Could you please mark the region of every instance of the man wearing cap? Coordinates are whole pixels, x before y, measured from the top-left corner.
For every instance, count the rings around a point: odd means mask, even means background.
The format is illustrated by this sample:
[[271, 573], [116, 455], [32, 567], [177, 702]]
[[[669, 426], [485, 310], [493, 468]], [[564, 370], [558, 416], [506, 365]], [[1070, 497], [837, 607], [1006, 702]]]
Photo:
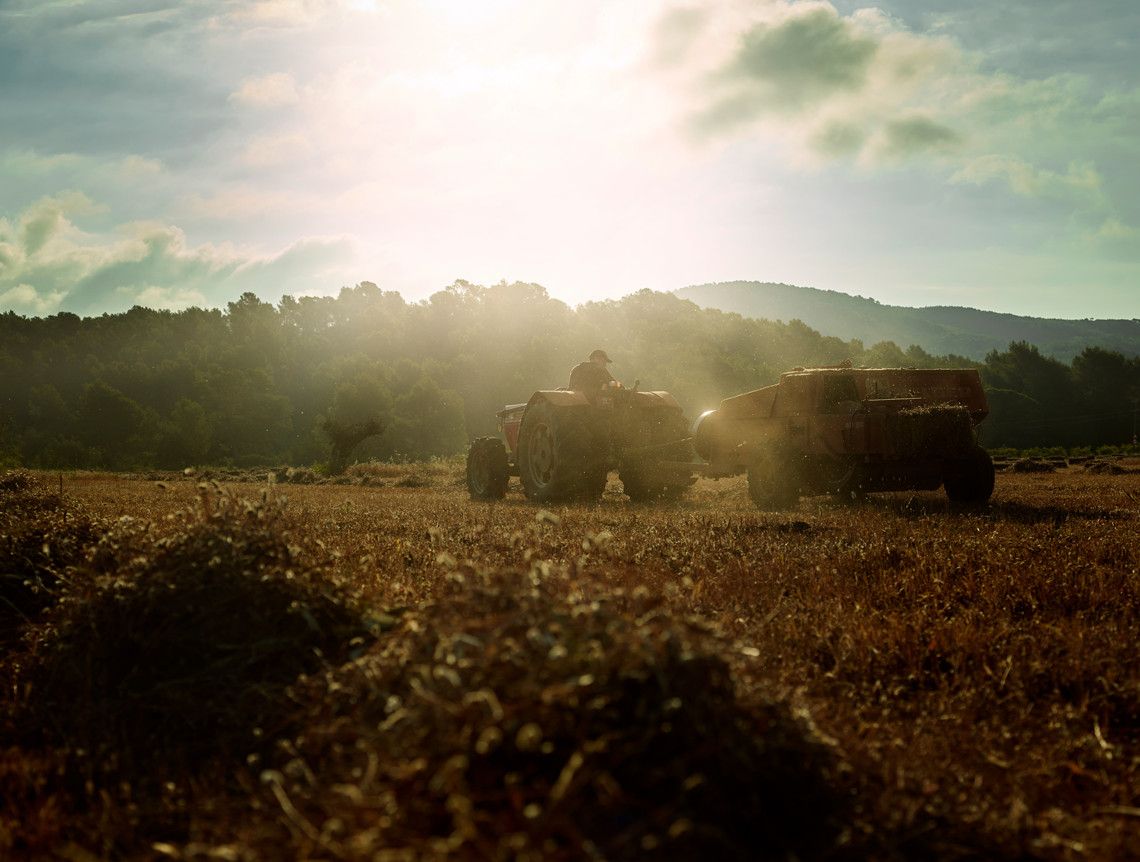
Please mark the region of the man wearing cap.
[[568, 389], [583, 392], [592, 403], [600, 390], [614, 380], [606, 366], [612, 361], [603, 349], [595, 349], [589, 355], [588, 360], [580, 363], [573, 368], [570, 374]]

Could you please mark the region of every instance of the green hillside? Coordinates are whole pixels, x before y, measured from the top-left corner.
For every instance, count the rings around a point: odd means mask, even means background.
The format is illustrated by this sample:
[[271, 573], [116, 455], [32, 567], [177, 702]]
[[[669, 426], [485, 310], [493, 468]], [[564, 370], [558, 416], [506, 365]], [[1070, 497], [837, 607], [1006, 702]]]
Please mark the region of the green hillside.
[[858, 339], [868, 346], [886, 340], [902, 346], [918, 345], [933, 355], [955, 354], [981, 361], [989, 351], [1005, 349], [1010, 343], [1023, 341], [1036, 345], [1041, 353], [1068, 363], [1086, 347], [1095, 346], [1133, 356], [1140, 356], [1140, 320], [1068, 320], [1027, 317], [968, 308], [939, 306], [920, 308], [884, 305], [872, 299], [832, 291], [782, 284], [738, 281], [691, 286], [675, 291], [677, 295], [707, 308], [715, 308], [753, 318], [786, 321], [798, 319], [824, 334], [846, 339]]

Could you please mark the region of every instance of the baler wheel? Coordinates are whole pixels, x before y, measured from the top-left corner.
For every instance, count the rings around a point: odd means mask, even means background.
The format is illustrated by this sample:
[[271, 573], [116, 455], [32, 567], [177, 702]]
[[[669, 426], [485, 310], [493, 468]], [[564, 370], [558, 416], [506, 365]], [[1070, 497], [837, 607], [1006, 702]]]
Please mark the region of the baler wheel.
[[747, 469], [749, 495], [755, 505], [763, 511], [783, 511], [794, 507], [798, 502], [800, 495], [800, 484], [797, 472], [794, 466], [772, 457], [760, 456]]
[[982, 504], [988, 501], [992, 495], [995, 483], [995, 471], [991, 456], [981, 446], [975, 446], [968, 455], [952, 465], [944, 479], [945, 489], [950, 502], [964, 504]]

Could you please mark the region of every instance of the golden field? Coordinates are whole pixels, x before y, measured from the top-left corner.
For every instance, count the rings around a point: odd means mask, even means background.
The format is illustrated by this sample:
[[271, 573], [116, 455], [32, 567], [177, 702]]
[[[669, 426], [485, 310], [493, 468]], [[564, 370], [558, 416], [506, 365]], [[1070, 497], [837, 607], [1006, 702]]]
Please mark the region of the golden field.
[[[501, 504], [469, 502], [459, 464], [363, 465], [345, 485], [208, 479], [202, 476], [38, 475], [11, 494], [3, 530], [10, 568], [45, 576], [44, 601], [10, 624], [4, 664], [6, 745], [0, 770], [0, 854], [76, 858], [673, 858], [1088, 859], [1140, 858], [1140, 464], [1124, 461], [1121, 473], [1096, 474], [1076, 465], [1048, 473], [1001, 473], [988, 508], [952, 510], [941, 493], [875, 494], [858, 507], [807, 497], [791, 513], [758, 513], [741, 479], [699, 482], [674, 506], [628, 503], [615, 479], [599, 505], [540, 510], [513, 490]], [[300, 620], [292, 644], [318, 631], [322, 640], [294, 655], [275, 633], [274, 613]], [[257, 631], [208, 667], [181, 666], [187, 653], [232, 640]], [[232, 577], [252, 576], [281, 594], [262, 605], [257, 587], [238, 593]], [[64, 560], [52, 540], [84, 524]], [[233, 617], [201, 647], [192, 634]], [[199, 570], [221, 578], [210, 589], [196, 587]]]

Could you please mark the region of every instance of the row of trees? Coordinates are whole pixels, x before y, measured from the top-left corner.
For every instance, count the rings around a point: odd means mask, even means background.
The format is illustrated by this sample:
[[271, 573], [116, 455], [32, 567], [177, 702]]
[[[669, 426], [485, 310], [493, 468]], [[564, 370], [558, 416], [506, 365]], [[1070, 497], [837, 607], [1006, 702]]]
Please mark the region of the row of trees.
[[137, 307], [125, 313], [82, 319], [71, 314], [29, 319], [10, 312], [0, 318], [0, 459], [40, 467], [175, 468], [193, 464], [304, 464], [360, 458], [423, 458], [460, 452], [473, 436], [495, 432], [495, 410], [526, 398], [533, 389], [565, 385], [569, 368], [597, 345], [608, 349], [624, 382], [674, 392], [691, 416], [726, 396], [773, 382], [781, 371], [797, 365], [835, 364], [980, 367], [993, 406], [985, 437], [988, 446], [1118, 445], [1131, 439], [1134, 406], [1140, 395], [1140, 360], [1089, 347], [1067, 366], [1020, 342], [975, 364], [959, 356], [933, 357], [917, 346], [903, 350], [889, 341], [871, 346], [824, 336], [796, 321], [784, 324], [699, 308], [672, 295], [642, 291], [620, 300], [590, 303], [573, 310], [536, 285], [520, 283], [484, 287], [460, 281], [423, 302], [411, 303], [368, 282], [341, 291], [338, 297], [285, 297], [275, 307], [248, 293], [224, 310], [158, 311]]

